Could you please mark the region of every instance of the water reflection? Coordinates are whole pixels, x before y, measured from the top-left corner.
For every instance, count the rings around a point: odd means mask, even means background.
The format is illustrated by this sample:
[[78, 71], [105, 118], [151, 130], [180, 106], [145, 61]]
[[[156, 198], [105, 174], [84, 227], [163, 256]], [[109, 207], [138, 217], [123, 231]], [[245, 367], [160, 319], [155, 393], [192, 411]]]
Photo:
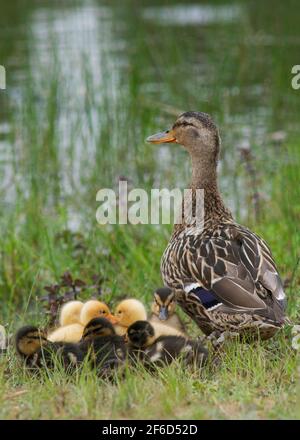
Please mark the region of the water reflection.
[[93, 206], [95, 195], [101, 185], [113, 186], [119, 174], [130, 176], [136, 185], [184, 186], [189, 179], [189, 162], [184, 152], [166, 145], [156, 150], [145, 146], [144, 138], [156, 128], [167, 127], [181, 110], [196, 109], [212, 113], [220, 125], [224, 145], [221, 166], [221, 186], [229, 204], [240, 213], [249, 189], [247, 179], [240, 163], [239, 149], [247, 144], [257, 159], [262, 191], [269, 192], [268, 183], [263, 180], [263, 161], [268, 160], [268, 166], [276, 168], [276, 152], [267, 147], [270, 132], [283, 130], [293, 134], [299, 131], [296, 117], [298, 106], [297, 95], [283, 81], [299, 51], [299, 38], [288, 25], [294, 18], [288, 7], [282, 11], [282, 27], [273, 31], [274, 13], [259, 2], [255, 2], [258, 12], [242, 2], [218, 5], [208, 2], [204, 5], [163, 2], [152, 5], [142, 1], [131, 9], [127, 1], [122, 5], [103, 1], [45, 2], [21, 2], [23, 8], [9, 5], [2, 8], [5, 13], [0, 19], [0, 63], [7, 67], [8, 89], [0, 92], [0, 187], [1, 200], [13, 205], [21, 186], [23, 194], [34, 197], [44, 188], [43, 201], [46, 205], [67, 200], [71, 209], [82, 203]]
[[241, 7], [238, 5], [206, 5], [186, 4], [188, 5], [180, 4], [166, 7], [151, 7], [145, 8], [143, 16], [147, 19], [149, 19], [165, 25], [177, 25], [182, 26], [200, 24], [213, 24], [230, 22], [239, 19], [241, 14]]

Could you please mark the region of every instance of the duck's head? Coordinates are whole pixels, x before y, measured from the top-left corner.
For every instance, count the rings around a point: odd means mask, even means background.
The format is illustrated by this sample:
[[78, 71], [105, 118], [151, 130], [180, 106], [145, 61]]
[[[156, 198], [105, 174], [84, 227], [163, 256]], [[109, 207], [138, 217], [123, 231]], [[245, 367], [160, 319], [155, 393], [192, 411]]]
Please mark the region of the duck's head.
[[60, 313], [60, 317], [59, 321], [61, 326], [64, 326], [72, 324], [77, 323], [80, 321], [80, 314], [82, 309], [84, 305], [83, 302], [79, 301], [70, 301], [66, 303], [65, 303], [62, 308]]
[[115, 312], [115, 318], [118, 324], [124, 327], [128, 328], [130, 325], [139, 320], [147, 320], [147, 315], [146, 310], [143, 304], [139, 300], [133, 299], [127, 299], [120, 302], [117, 306]]
[[83, 333], [82, 340], [88, 340], [101, 337], [113, 336], [116, 334], [113, 326], [112, 323], [105, 318], [93, 318], [85, 327]]
[[16, 348], [19, 354], [27, 357], [33, 355], [42, 345], [48, 343], [47, 338], [45, 332], [37, 328], [38, 327], [27, 325], [29, 326], [25, 326], [18, 330], [15, 339]]
[[171, 129], [149, 136], [146, 140], [151, 143], [157, 144], [164, 143], [177, 143], [184, 146], [192, 156], [198, 156], [204, 159], [206, 158], [210, 161], [217, 161], [220, 147], [220, 140], [218, 130], [212, 119], [208, 114], [201, 112], [189, 111], [180, 115], [174, 124]]
[[151, 307], [152, 312], [161, 320], [164, 321], [174, 314], [176, 307], [175, 297], [174, 293], [171, 288], [166, 287], [157, 289], [154, 293], [154, 300]]
[[97, 318], [105, 318], [113, 323], [115, 323], [116, 322], [114, 317], [111, 313], [109, 308], [105, 303], [95, 300], [88, 300], [83, 306], [81, 310], [80, 316], [80, 320], [83, 325], [87, 325], [92, 319]]
[[129, 344], [137, 348], [143, 348], [148, 346], [152, 344], [154, 339], [155, 332], [153, 326], [149, 322], [144, 320], [134, 322], [128, 329], [127, 334]]

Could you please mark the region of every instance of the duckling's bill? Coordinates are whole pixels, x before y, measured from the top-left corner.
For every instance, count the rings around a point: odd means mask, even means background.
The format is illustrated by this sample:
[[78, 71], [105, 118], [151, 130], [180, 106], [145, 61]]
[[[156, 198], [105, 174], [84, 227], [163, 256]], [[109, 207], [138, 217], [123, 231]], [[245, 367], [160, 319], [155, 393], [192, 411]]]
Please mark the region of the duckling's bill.
[[111, 324], [115, 325], [116, 324], [118, 323], [118, 319], [112, 314], [108, 314], [105, 318], [111, 322]]
[[160, 132], [148, 137], [146, 140], [148, 142], [156, 144], [163, 143], [175, 143], [177, 142], [174, 131], [172, 129], [161, 132]]
[[166, 306], [161, 306], [160, 308], [159, 315], [159, 319], [162, 321], [164, 321], [168, 319], [169, 315], [168, 310]]

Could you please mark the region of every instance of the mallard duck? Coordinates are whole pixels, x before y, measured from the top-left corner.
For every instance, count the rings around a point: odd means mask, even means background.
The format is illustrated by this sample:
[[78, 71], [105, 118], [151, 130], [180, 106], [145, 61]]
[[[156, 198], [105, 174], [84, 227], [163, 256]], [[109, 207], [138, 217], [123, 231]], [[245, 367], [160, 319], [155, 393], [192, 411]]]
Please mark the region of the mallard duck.
[[[148, 137], [147, 141], [151, 143], [180, 143], [190, 154], [192, 165], [192, 179], [190, 187], [193, 196], [192, 201], [185, 200], [183, 205], [187, 212], [175, 226], [169, 243], [162, 257], [161, 264], [161, 272], [165, 284], [176, 291], [176, 299], [185, 312], [194, 320], [206, 335], [213, 333], [233, 332], [246, 337], [266, 339], [273, 336], [285, 323], [286, 298], [281, 280], [270, 250], [265, 241], [253, 232], [235, 221], [230, 211], [225, 207], [218, 189], [217, 180], [217, 165], [220, 148], [220, 139], [217, 127], [209, 115], [199, 112], [186, 112], [179, 116], [172, 129]], [[198, 222], [188, 220], [196, 210], [196, 189], [204, 189], [204, 220], [201, 229]]]
[[55, 359], [62, 363], [65, 369], [69, 371], [80, 365], [84, 358], [84, 354], [78, 344], [55, 342], [56, 343], [50, 342], [47, 338], [46, 332], [34, 326], [28, 325], [18, 330], [15, 339], [16, 350], [25, 362], [26, 366], [32, 369], [37, 369], [45, 367], [49, 368], [53, 368], [55, 363]]
[[[60, 323], [73, 321], [74, 322], [67, 325], [63, 325], [50, 333], [48, 336], [48, 340], [52, 342], [79, 342], [82, 337], [85, 325], [94, 318], [99, 317], [104, 317], [115, 322], [114, 318], [106, 304], [96, 300], [89, 300], [80, 307], [79, 304], [77, 312], [74, 313], [74, 304], [69, 306], [65, 305], [62, 309], [63, 317], [60, 318]], [[79, 314], [79, 321], [78, 318], [78, 312]]]
[[202, 345], [200, 342], [189, 339], [182, 336], [173, 336], [175, 335], [155, 337], [155, 331], [151, 323], [146, 321], [137, 321], [128, 328], [128, 343], [132, 348], [131, 353], [138, 359], [142, 360], [147, 368], [151, 368], [155, 366], [161, 366], [168, 365], [176, 359], [181, 357], [186, 365], [194, 364], [196, 367], [201, 368], [207, 360], [208, 354], [207, 350]]
[[[134, 299], [125, 299], [118, 304], [115, 311], [114, 317], [115, 321], [116, 319], [115, 330], [117, 334], [126, 338], [126, 334], [129, 326], [135, 322], [139, 320], [147, 320], [147, 313], [145, 307], [141, 301]], [[182, 332], [172, 327], [163, 324], [158, 322], [151, 323], [155, 330], [156, 337], [163, 335], [182, 335]]]
[[176, 304], [175, 295], [171, 288], [166, 287], [158, 288], [154, 293], [154, 301], [152, 302], [151, 309], [152, 313], [149, 321], [152, 323], [160, 323], [172, 327], [185, 334], [185, 326], [176, 312]]
[[80, 345], [81, 350], [88, 354], [94, 368], [96, 368], [98, 373], [101, 377], [110, 378], [113, 370], [123, 365], [126, 359], [126, 355], [127, 353], [124, 338], [117, 335], [111, 322], [104, 318], [95, 318], [88, 323], [85, 327]]

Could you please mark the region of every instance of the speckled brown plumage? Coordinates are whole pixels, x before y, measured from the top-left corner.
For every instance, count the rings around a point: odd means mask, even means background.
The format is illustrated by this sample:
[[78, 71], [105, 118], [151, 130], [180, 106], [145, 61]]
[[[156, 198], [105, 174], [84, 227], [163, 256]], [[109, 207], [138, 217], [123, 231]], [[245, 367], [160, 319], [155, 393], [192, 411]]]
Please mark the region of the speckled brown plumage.
[[[182, 144], [190, 154], [192, 165], [192, 180], [190, 186], [194, 194], [197, 189], [204, 189], [204, 218], [203, 227], [200, 231], [194, 222], [188, 224], [184, 213], [182, 223], [175, 226], [169, 243], [162, 257], [161, 264], [162, 277], [166, 285], [175, 290], [178, 303], [207, 335], [215, 331], [220, 332], [228, 331], [237, 332], [243, 335], [259, 336], [266, 339], [274, 334], [285, 322], [285, 307], [286, 299], [278, 272], [270, 250], [266, 243], [252, 231], [236, 222], [224, 204], [217, 185], [217, 164], [220, 147], [220, 140], [217, 128], [209, 116], [198, 112], [187, 112], [180, 116], [168, 134], [169, 142], [176, 142]], [[216, 302], [214, 306], [209, 308], [201, 301], [201, 297], [194, 292], [199, 289], [212, 295]], [[195, 215], [195, 195], [191, 203], [186, 205]], [[154, 134], [148, 141], [156, 143]], [[160, 133], [159, 142], [163, 141], [163, 137]]]

